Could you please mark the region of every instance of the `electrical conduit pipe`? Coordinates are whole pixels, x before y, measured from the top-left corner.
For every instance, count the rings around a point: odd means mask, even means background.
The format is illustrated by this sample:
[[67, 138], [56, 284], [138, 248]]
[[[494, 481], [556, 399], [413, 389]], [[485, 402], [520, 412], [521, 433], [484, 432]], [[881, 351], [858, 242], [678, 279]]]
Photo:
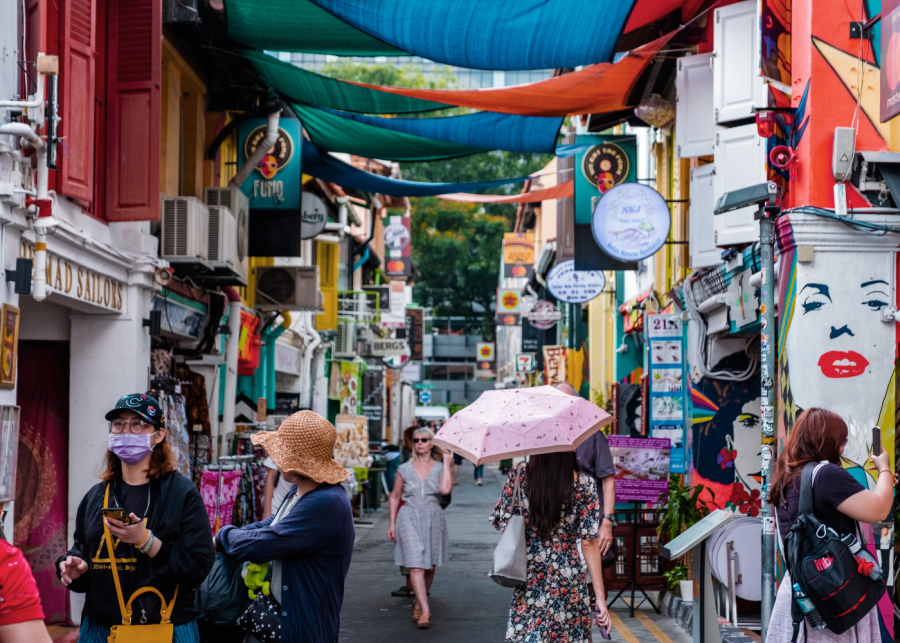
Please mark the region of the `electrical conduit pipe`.
[[275, 359], [276, 341], [284, 332], [290, 328], [291, 318], [289, 311], [282, 311], [280, 314], [283, 320], [279, 326], [271, 327], [271, 326], [264, 331], [264, 338], [265, 342], [264, 347], [266, 355], [266, 369], [263, 375], [265, 379], [265, 384], [262, 397], [265, 397], [267, 402], [267, 408], [275, 408], [275, 388], [276, 384], [275, 367]]
[[229, 183], [230, 187], [240, 187], [259, 163], [268, 153], [276, 143], [278, 139], [278, 135], [280, 116], [280, 109], [268, 115], [266, 137], [260, 143], [252, 155], [237, 172]]
[[234, 423], [239, 351], [239, 342], [241, 326], [241, 302], [240, 297], [235, 289], [229, 286], [222, 289], [229, 301], [228, 335], [226, 350], [226, 373], [224, 387], [224, 396], [223, 419], [221, 425], [221, 430], [216, 430], [212, 437], [212, 458], [214, 462], [218, 460], [221, 438], [221, 434], [234, 430]]

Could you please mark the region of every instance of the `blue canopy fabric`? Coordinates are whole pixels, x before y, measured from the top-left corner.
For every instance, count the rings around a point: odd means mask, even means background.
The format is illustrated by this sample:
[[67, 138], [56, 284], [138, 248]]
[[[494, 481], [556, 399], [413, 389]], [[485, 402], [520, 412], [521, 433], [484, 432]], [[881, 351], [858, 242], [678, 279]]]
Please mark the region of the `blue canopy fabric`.
[[436, 62], [473, 69], [494, 70], [525, 70], [573, 67], [611, 61], [618, 40], [637, 0], [620, 0], [601, 2], [594, 0], [376, 0], [312, 0], [319, 6], [360, 30], [397, 48]]
[[303, 172], [319, 179], [351, 189], [390, 196], [407, 197], [433, 196], [461, 192], [469, 192], [508, 184], [524, 182], [528, 177], [522, 177], [480, 182], [462, 183], [429, 183], [399, 180], [381, 176], [357, 169], [320, 150], [311, 142], [304, 138], [302, 142], [302, 164]]
[[556, 141], [563, 119], [558, 117], [535, 117], [483, 112], [463, 115], [432, 118], [392, 118], [346, 113], [334, 110], [327, 110], [342, 117], [386, 129], [454, 144], [490, 149], [528, 153], [554, 153]]

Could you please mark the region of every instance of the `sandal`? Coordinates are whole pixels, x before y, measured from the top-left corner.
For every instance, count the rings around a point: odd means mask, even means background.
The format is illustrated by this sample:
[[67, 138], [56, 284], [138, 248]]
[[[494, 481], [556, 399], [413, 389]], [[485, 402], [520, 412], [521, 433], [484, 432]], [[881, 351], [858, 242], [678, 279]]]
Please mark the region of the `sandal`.
[[417, 624], [419, 629], [428, 629], [430, 626], [430, 614], [426, 615], [423, 615], [418, 619]]
[[413, 622], [417, 622], [421, 619], [422, 615], [422, 611], [420, 607], [417, 605], [415, 607], [414, 605], [413, 618]]
[[397, 590], [391, 592], [391, 596], [396, 597], [401, 597], [405, 598], [412, 597], [415, 595], [412, 589], [404, 586]]

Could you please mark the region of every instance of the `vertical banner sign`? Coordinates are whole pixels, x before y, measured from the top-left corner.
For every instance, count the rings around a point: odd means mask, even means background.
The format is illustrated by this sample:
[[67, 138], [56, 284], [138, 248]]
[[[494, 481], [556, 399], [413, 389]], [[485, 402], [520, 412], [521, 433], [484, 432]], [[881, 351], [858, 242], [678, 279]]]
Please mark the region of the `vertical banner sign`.
[[530, 278], [534, 271], [535, 254], [534, 249], [534, 233], [520, 234], [514, 232], [504, 234], [503, 247], [504, 277], [509, 278]]
[[647, 316], [646, 325], [650, 351], [650, 379], [648, 407], [650, 412], [650, 433], [652, 438], [667, 439], [671, 441], [671, 473], [686, 473], [686, 431], [689, 419], [688, 388], [685, 384], [687, 374], [684, 356], [686, 341], [684, 323], [680, 314], [657, 314]]
[[[302, 139], [300, 121], [296, 119], [281, 118], [279, 124], [278, 138], [275, 144], [240, 187], [249, 198], [250, 209], [292, 209], [299, 210], [301, 206], [301, 162], [300, 143]], [[265, 139], [267, 128], [267, 119], [249, 119], [239, 125], [239, 166], [243, 165]]]
[[881, 66], [880, 72], [881, 76], [880, 93], [881, 100], [880, 119], [882, 123], [900, 114], [900, 0], [883, 0], [881, 10], [881, 54], [880, 58]]
[[392, 216], [388, 218], [389, 223], [384, 227], [384, 243], [387, 255], [385, 266], [385, 273], [390, 277], [409, 277], [411, 273], [411, 218], [404, 216]]
[[543, 348], [545, 379], [545, 384], [553, 386], [566, 381], [566, 366], [567, 348], [563, 346], [544, 346]]
[[604, 136], [589, 134], [577, 135], [575, 143], [581, 146], [591, 146], [576, 153], [575, 168], [575, 210], [576, 224], [590, 225], [593, 213], [599, 200], [610, 188], [625, 182], [632, 182], [636, 180], [636, 138], [631, 136]]
[[410, 350], [410, 354], [409, 359], [415, 361], [423, 359], [424, 312], [422, 308], [406, 308], [405, 325], [406, 335]]
[[521, 319], [521, 295], [518, 289], [498, 289], [496, 299], [496, 324], [502, 326], [509, 326], [519, 324]]

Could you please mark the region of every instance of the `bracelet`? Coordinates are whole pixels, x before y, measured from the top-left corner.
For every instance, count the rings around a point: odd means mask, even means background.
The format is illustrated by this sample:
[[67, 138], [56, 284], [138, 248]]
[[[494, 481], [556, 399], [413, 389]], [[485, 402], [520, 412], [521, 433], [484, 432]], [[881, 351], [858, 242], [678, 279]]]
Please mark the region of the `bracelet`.
[[155, 536], [150, 531], [150, 535], [147, 543], [143, 547], [139, 548], [140, 553], [147, 554], [151, 548], [154, 540], [155, 540]]
[[147, 542], [149, 539], [151, 535], [151, 531], [147, 529], [147, 532], [145, 536], [136, 546], [136, 548], [140, 551]]

